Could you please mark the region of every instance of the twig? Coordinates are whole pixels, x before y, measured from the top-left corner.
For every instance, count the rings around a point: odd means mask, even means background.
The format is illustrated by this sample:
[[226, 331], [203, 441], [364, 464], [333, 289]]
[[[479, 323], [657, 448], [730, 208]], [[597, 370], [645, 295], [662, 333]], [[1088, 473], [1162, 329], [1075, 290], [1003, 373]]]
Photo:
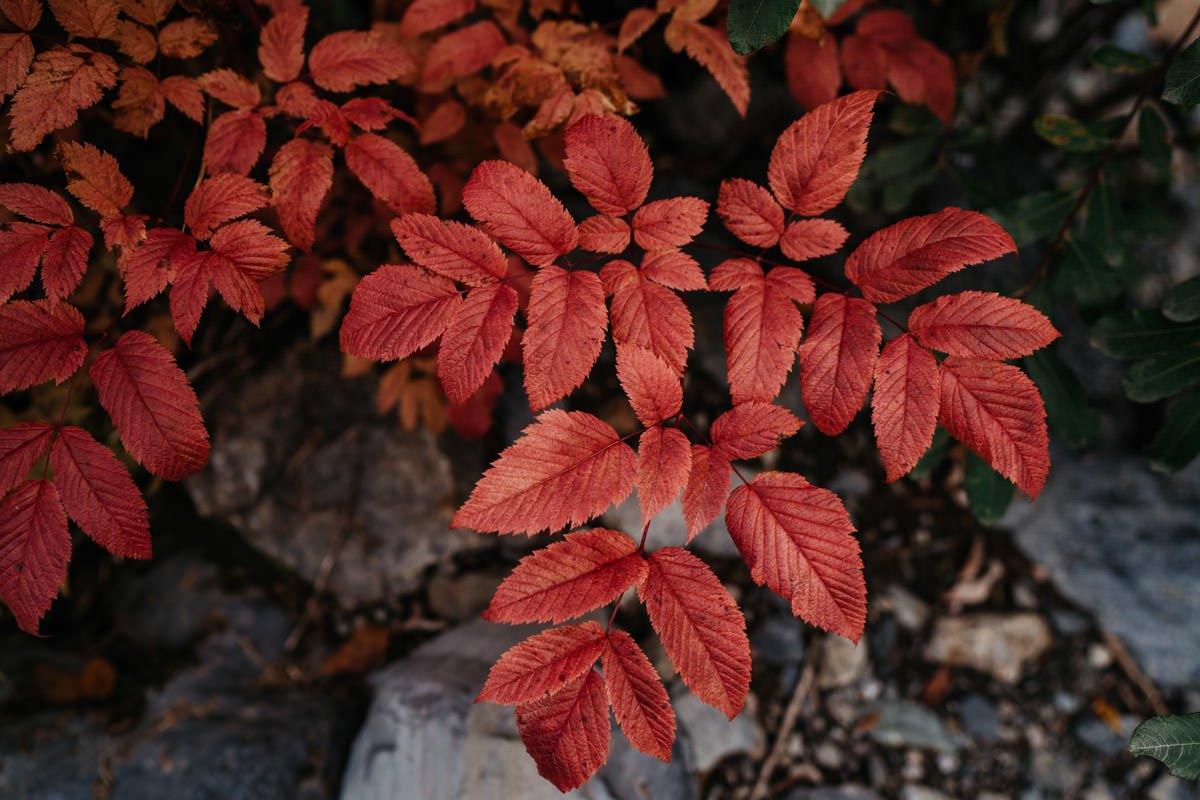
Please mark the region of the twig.
[[811, 693], [815, 682], [816, 664], [820, 656], [820, 641], [810, 647], [804, 668], [786, 708], [770, 752], [763, 763], [756, 781], [750, 795], [750, 800], [763, 800], [768, 797], [768, 783], [771, 773], [777, 768], [786, 751], [787, 741], [793, 731], [800, 713]]
[[1113, 634], [1101, 628], [1100, 632], [1105, 644], [1124, 673], [1138, 688], [1155, 714], [1160, 716], [1167, 715], [1170, 711], [1154, 683], [1140, 668], [1121, 640]]

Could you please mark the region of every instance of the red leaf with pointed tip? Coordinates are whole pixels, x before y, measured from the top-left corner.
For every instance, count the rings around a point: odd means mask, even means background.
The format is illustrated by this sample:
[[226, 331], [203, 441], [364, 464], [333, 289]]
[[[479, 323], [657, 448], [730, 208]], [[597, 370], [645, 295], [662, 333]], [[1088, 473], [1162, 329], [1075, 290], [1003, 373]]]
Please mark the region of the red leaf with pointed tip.
[[634, 239], [639, 246], [651, 252], [675, 249], [689, 243], [702, 229], [708, 213], [708, 202], [694, 197], [678, 197], [652, 202], [638, 209], [633, 218], [633, 229]]
[[162, 88], [166, 101], [187, 117], [196, 122], [202, 122], [204, 118], [205, 101], [198, 82], [190, 77], [177, 75], [164, 78], [160, 84]]
[[948, 432], [976, 453], [1033, 499], [1041, 492], [1049, 470], [1048, 440], [1043, 401], [1034, 383], [1018, 367], [994, 362], [952, 356], [942, 362], [939, 419]]
[[53, 484], [45, 480], [30, 480], [8, 495], [0, 505], [0, 596], [9, 607], [20, 628], [28, 633], [36, 634], [40, 620], [49, 609], [60, 585], [66, 581], [71, 545], [66, 518], [58, 493]]
[[484, 20], [442, 35], [427, 52], [420, 79], [424, 91], [433, 93], [446, 89], [455, 79], [482, 70], [507, 44], [504, 34], [491, 20]]
[[605, 762], [609, 753], [611, 731], [603, 678], [593, 668], [586, 674], [550, 696], [519, 705], [516, 710], [517, 728], [527, 751], [537, 765], [539, 774], [564, 792], [577, 788], [589, 779]]
[[261, 94], [258, 85], [231, 69], [218, 69], [200, 75], [197, 79], [200, 86], [207, 94], [225, 104], [239, 110], [247, 110], [255, 108], [261, 101]]
[[277, 211], [284, 232], [292, 243], [305, 252], [311, 251], [318, 213], [332, 185], [333, 171], [333, 149], [323, 142], [297, 138], [283, 145], [278, 151], [270, 167], [269, 178], [272, 202]]
[[406, 113], [397, 109], [383, 99], [374, 97], [363, 97], [349, 99], [340, 108], [341, 114], [352, 123], [365, 130], [384, 130], [393, 119], [402, 119], [416, 127], [419, 127], [417, 121]]
[[928, 41], [918, 38], [914, 38], [886, 47], [888, 56], [886, 71], [888, 80], [896, 90], [901, 99], [909, 103], [925, 105], [945, 124], [949, 124], [955, 105], [956, 80], [953, 62], [950, 57]]
[[492, 239], [477, 229], [459, 222], [443, 220], [431, 214], [405, 214], [391, 223], [392, 232], [410, 259], [429, 270], [470, 286], [480, 286], [504, 279], [507, 273], [507, 263], [502, 252]]
[[654, 425], [679, 413], [682, 402], [682, 388], [679, 376], [672, 367], [648, 349], [634, 345], [625, 344], [617, 347], [617, 376], [639, 420], [647, 426]]
[[540, 269], [532, 281], [529, 305], [526, 314], [528, 322], [522, 342], [526, 392], [532, 409], [539, 410], [570, 393], [586, 379], [598, 356], [605, 337], [607, 318], [601, 281], [594, 272], [568, 271], [554, 264]]
[[356, 356], [373, 360], [387, 361], [405, 358], [438, 339], [448, 325], [461, 301], [459, 293], [453, 283], [444, 277], [429, 274], [411, 265], [384, 265], [358, 283], [351, 297], [350, 308], [342, 324], [340, 340], [342, 350]]
[[558, 627], [537, 634], [507, 650], [493, 666], [475, 702], [490, 702], [502, 705], [524, 703], [554, 693], [589, 671], [604, 649], [606, 638], [604, 629], [593, 620], [582, 623]]
[[709, 288], [703, 273], [696, 259], [675, 249], [645, 254], [642, 259], [641, 272], [643, 276], [661, 285], [681, 291], [700, 290]]
[[887, 64], [887, 53], [877, 40], [867, 36], [851, 35], [841, 40], [840, 63], [847, 82], [852, 87], [859, 90], [876, 89], [883, 89], [886, 84], [885, 76]]
[[185, 343], [190, 344], [209, 297], [216, 262], [219, 257], [210, 252], [197, 252], [179, 263], [175, 270], [170, 293], [170, 311], [175, 329]]
[[640, 436], [638, 452], [638, 491], [643, 524], [648, 524], [651, 519], [675, 500], [687, 482], [691, 466], [691, 454], [690, 443], [684, 433], [678, 429], [656, 426], [648, 429]]
[[635, 480], [636, 455], [608, 424], [587, 413], [551, 410], [542, 413], [514, 444], [505, 449], [475, 486], [469, 498], [452, 520], [452, 526], [502, 533], [533, 533], [581, 524], [629, 496]]
[[0, 395], [32, 386], [52, 379], [60, 383], [72, 375], [82, 364], [87, 352], [87, 343], [83, 340], [84, 320], [78, 310], [66, 303], [43, 301], [12, 301], [0, 307]]
[[791, 222], [787, 227], [779, 243], [781, 249], [788, 258], [794, 261], [802, 261], [834, 253], [839, 250], [849, 236], [848, 231], [836, 221], [824, 219], [806, 219]]
[[184, 206], [184, 222], [196, 238], [206, 240], [218, 226], [259, 209], [267, 204], [266, 187], [252, 179], [232, 173], [222, 173], [204, 180], [191, 192]]
[[15, 26], [25, 31], [32, 31], [41, 19], [43, 7], [41, 0], [0, 0], [0, 10]]
[[104, 219], [119, 216], [122, 208], [129, 203], [133, 195], [133, 187], [121, 172], [117, 161], [113, 156], [89, 144], [74, 142], [62, 142], [59, 147], [60, 160], [64, 169], [68, 174], [67, 190], [83, 205], [99, 214]]
[[465, 16], [475, 10], [477, 0], [415, 0], [406, 10], [400, 22], [400, 36], [414, 38], [447, 25]]
[[784, 212], [769, 191], [755, 183], [744, 179], [729, 179], [722, 182], [718, 196], [717, 211], [727, 229], [740, 240], [752, 246], [767, 248], [775, 245], [784, 231]]
[[166, 24], [159, 30], [157, 39], [159, 51], [165, 56], [173, 58], [188, 59], [194, 58], [202, 53], [219, 38], [215, 25], [206, 19], [195, 17], [187, 17]]
[[847, 427], [864, 404], [870, 387], [882, 337], [874, 306], [866, 301], [836, 293], [826, 293], [817, 299], [810, 322], [808, 337], [800, 348], [802, 397], [809, 414], [817, 428], [827, 435], [837, 435]]
[[627, 13], [621, 23], [618, 34], [618, 50], [623, 51], [627, 49], [644, 35], [655, 23], [659, 17], [659, 12], [653, 8], [634, 8]]
[[619, 254], [625, 251], [630, 241], [631, 231], [627, 223], [619, 218], [601, 214], [584, 219], [578, 226], [579, 241], [578, 246], [585, 250], [598, 253]]
[[875, 366], [872, 417], [877, 444], [885, 467], [888, 481], [896, 480], [909, 472], [930, 447], [936, 428], [939, 405], [940, 374], [935, 356], [916, 342], [910, 334], [904, 334], [888, 342]]
[[795, 361], [803, 325], [803, 318], [791, 299], [768, 281], [759, 268], [751, 262], [758, 275], [748, 270], [742, 277], [747, 281], [728, 301], [724, 313], [723, 329], [731, 394], [735, 405], [756, 400], [768, 402], [776, 397]]
[[855, 530], [841, 501], [830, 491], [813, 486], [798, 475], [767, 471], [732, 492], [727, 503], [726, 522], [731, 536], [750, 568], [752, 579], [790, 601], [793, 614], [816, 626], [859, 642], [866, 616], [866, 590], [858, 541], [853, 536]]
[[513, 318], [518, 306], [518, 297], [515, 289], [502, 283], [472, 288], [455, 310], [448, 325], [442, 335], [438, 356], [438, 374], [447, 397], [454, 404], [464, 403], [482, 386], [501, 357], [512, 334]]
[[0, 103], [16, 91], [23, 83], [34, 60], [35, 50], [31, 37], [26, 33], [0, 33]]
[[9, 111], [10, 147], [18, 151], [31, 151], [49, 134], [77, 122], [79, 112], [96, 104], [102, 99], [105, 90], [116, 85], [118, 69], [116, 62], [106, 54], [94, 52], [81, 45], [59, 46], [40, 53], [33, 62], [31, 70], [14, 95]]
[[347, 92], [367, 84], [384, 84], [396, 81], [403, 83], [412, 78], [416, 69], [415, 59], [405, 48], [376, 31], [339, 31], [326, 36], [313, 46], [308, 58], [309, 71], [314, 82], [322, 88], [335, 92]]
[[207, 462], [209, 451], [208, 435], [201, 417], [197, 396], [172, 355], [148, 334], [140, 331], [130, 331], [122, 335], [114, 347], [102, 353], [89, 367], [89, 374], [96, 387], [100, 403], [112, 419], [126, 450], [153, 474], [169, 480], [178, 480], [199, 471]]
[[520, 168], [505, 161], [484, 161], [475, 168], [462, 193], [463, 203], [469, 213], [496, 239], [535, 266], [543, 266], [574, 249], [579, 240], [574, 221], [544, 183]]
[[793, 96], [801, 105], [810, 110], [835, 99], [842, 82], [841, 70], [839, 66], [837, 39], [827, 32], [818, 42], [796, 31], [789, 36], [784, 57], [785, 72], [789, 88]]
[[436, 201], [432, 185], [408, 152], [395, 143], [376, 134], [364, 133], [355, 137], [344, 150], [347, 166], [374, 195], [398, 213], [433, 213], [436, 209]]
[[111, 38], [116, 32], [118, 9], [114, 0], [50, 0], [49, 4], [52, 12], [59, 23], [68, 33], [76, 37], [89, 38]]
[[420, 134], [420, 144], [425, 145], [432, 144], [451, 138], [462, 129], [466, 121], [466, 111], [462, 104], [452, 99], [448, 99], [439, 104], [423, 119]]
[[766, 280], [768, 287], [787, 297], [797, 304], [804, 305], [810, 305], [814, 303], [816, 298], [814, 281], [804, 272], [797, 268], [782, 266], [777, 266], [768, 271]]
[[491, 621], [515, 624], [530, 622], [561, 622], [581, 615], [615, 600], [625, 591], [642, 580], [646, 572], [645, 562], [633, 540], [624, 533], [604, 528], [596, 528], [567, 535], [564, 539], [524, 557], [508, 578], [501, 583], [483, 616]]
[[745, 60], [734, 52], [724, 32], [675, 15], [664, 32], [664, 41], [675, 52], [683, 51], [711, 74], [730, 99], [739, 115], [745, 117], [750, 97], [749, 79]]
[[59, 194], [43, 187], [27, 183], [9, 183], [0, 185], [0, 205], [32, 221], [57, 226], [68, 226], [73, 224], [73, 213], [68, 203]]
[[97, 442], [84, 430], [70, 425], [60, 430], [50, 453], [50, 461], [63, 504], [71, 518], [91, 538], [115, 556], [126, 558], [149, 558], [151, 553], [149, 522], [146, 504], [124, 465], [119, 462], [110, 450]]
[[42, 280], [47, 296], [50, 300], [61, 300], [70, 295], [80, 284], [88, 265], [88, 258], [93, 242], [91, 234], [81, 227], [71, 226], [59, 230], [52, 234], [42, 260]]
[[54, 429], [50, 424], [42, 422], [23, 422], [4, 429], [0, 429], [0, 499], [23, 480], [36, 463], [45, 453], [50, 443], [51, 435]]
[[715, 268], [709, 278], [710, 288], [716, 291], [735, 291], [747, 286], [757, 286], [763, 279], [763, 271], [761, 265], [748, 258], [736, 258], [723, 261]]
[[629, 634], [619, 630], [611, 630], [601, 658], [608, 698], [618, 722], [629, 741], [639, 750], [669, 763], [675, 735], [676, 721], [669, 697], [656, 671], [645, 654]]
[[691, 314], [682, 299], [671, 290], [647, 280], [633, 265], [626, 261], [609, 262], [602, 271], [602, 279], [606, 276], [613, 285], [610, 315], [614, 343], [634, 345], [648, 349], [671, 366], [677, 374], [683, 375], [688, 353], [694, 340]]
[[304, 61], [304, 37], [308, 16], [308, 8], [301, 5], [277, 13], [265, 24], [260, 32], [260, 41], [258, 49], [258, 57], [264, 72], [270, 79], [279, 83], [287, 83], [299, 77]]
[[589, 115], [580, 118], [566, 133], [564, 166], [572, 183], [588, 200], [591, 205], [603, 214], [619, 217], [638, 208], [644, 202], [653, 177], [653, 167], [645, 143], [629, 121], [614, 115]]
[[988, 292], [970, 291], [938, 298], [913, 310], [908, 321], [909, 329], [925, 346], [951, 355], [1000, 360], [1024, 357], [1056, 340], [1061, 335], [1046, 317], [1034, 307], [1019, 300]]
[[209, 127], [205, 145], [204, 157], [208, 171], [212, 173], [229, 170], [245, 176], [257, 162], [266, 144], [266, 125], [261, 115], [252, 110], [234, 110], [223, 113], [215, 119]]
[[970, 265], [982, 263], [1016, 251], [1016, 247], [1010, 235], [987, 215], [955, 208], [947, 208], [933, 214], [909, 218], [872, 234], [851, 253], [845, 265], [846, 276], [861, 289], [865, 298], [878, 303], [895, 302], [936, 283], [948, 275]]
[[102, 220], [100, 224], [106, 246], [110, 249], [132, 249], [139, 245], [146, 237], [146, 222], [149, 218], [148, 215], [133, 214], [117, 216], [106, 220]]
[[172, 281], [178, 268], [189, 261], [195, 253], [195, 240], [181, 231], [171, 228], [155, 228], [148, 232], [145, 239], [132, 253], [123, 266], [123, 276], [125, 283], [125, 312], [156, 296]]
[[706, 564], [690, 552], [677, 547], [667, 547], [654, 552], [649, 559], [649, 573], [637, 591], [645, 604], [653, 627], [659, 635], [665, 650], [684, 682], [699, 699], [723, 712], [731, 719], [741, 711], [749, 688], [751, 660], [744, 619], [735, 601]]
[[712, 451], [718, 456], [727, 460], [745, 460], [755, 458], [775, 448], [782, 439], [792, 436], [804, 423], [785, 408], [767, 402], [751, 401], [736, 406], [718, 417], [711, 426]]
[[290, 260], [286, 254], [288, 247], [287, 243], [273, 234], [269, 228], [255, 220], [242, 220], [221, 226], [212, 234], [209, 244], [213, 252], [223, 256], [240, 272], [253, 281], [258, 282], [283, 269]]
[[14, 222], [5, 230], [0, 230], [0, 262], [5, 266], [0, 272], [0, 303], [7, 301], [12, 295], [28, 287], [33, 280], [39, 263], [49, 245], [49, 236], [53, 229], [39, 224]]
[[689, 479], [683, 494], [682, 505], [689, 542], [717, 517], [728, 494], [732, 469], [729, 461], [714, 453], [710, 448], [700, 445], [692, 445], [692, 458]]
[[873, 108], [880, 91], [861, 91], [852, 93], [814, 109], [787, 128], [779, 138], [771, 154], [768, 171], [769, 184], [782, 205], [804, 216], [815, 216], [830, 210], [841, 202], [857, 176], [866, 152], [866, 138], [873, 115]]

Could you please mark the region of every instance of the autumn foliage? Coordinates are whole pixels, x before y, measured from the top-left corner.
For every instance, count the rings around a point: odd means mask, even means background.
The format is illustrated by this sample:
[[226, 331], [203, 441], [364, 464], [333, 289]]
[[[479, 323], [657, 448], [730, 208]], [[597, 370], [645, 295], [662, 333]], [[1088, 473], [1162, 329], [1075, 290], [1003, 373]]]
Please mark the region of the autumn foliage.
[[[816, 282], [803, 262], [842, 252], [851, 232], [830, 217], [860, 173], [882, 88], [949, 119], [955, 102], [951, 63], [898, 12], [851, 3], [826, 22], [805, 4], [785, 48], [793, 91], [811, 110], [780, 133], [763, 177], [726, 179], [712, 194], [648, 200], [655, 180], [652, 156], [628, 115], [663, 93], [661, 81], [635, 58], [652, 33], [709, 71], [740, 114], [751, 100], [746, 65], [724, 39], [717, 2], [665, 0], [629, 13], [614, 32], [572, 19], [559, 3], [413, 1], [396, 22], [311, 36], [309, 10], [299, 3], [271, 2], [248, 73], [225, 66], [210, 51], [222, 36], [213, 20], [155, 0], [1, 0], [11, 31], [0, 34], [0, 96], [8, 97], [8, 147], [54, 159], [65, 177], [53, 188], [22, 182], [0, 185], [0, 204], [16, 215], [0, 234], [0, 392], [20, 392], [50, 381], [69, 385], [64, 403], [93, 395], [108, 418], [91, 431], [54, 420], [22, 422], [0, 431], [0, 592], [21, 628], [34, 633], [65, 579], [71, 546], [67, 519], [117, 557], [146, 558], [151, 550], [146, 503], [112, 443], [152, 475], [176, 481], [203, 469], [210, 448], [196, 395], [170, 347], [133, 325], [143, 305], [163, 304], [183, 345], [193, 341], [214, 298], [258, 325], [295, 254], [320, 247], [334, 187], [358, 183], [386, 213], [402, 256], [364, 276], [330, 271], [317, 278], [334, 315], [350, 299], [337, 335], [346, 354], [369, 361], [398, 362], [382, 378], [381, 406], [478, 433], [503, 386], [496, 365], [519, 362], [534, 422], [491, 464], [452, 522], [485, 534], [566, 534], [524, 559], [498, 589], [485, 616], [495, 622], [555, 624], [503, 654], [478, 699], [515, 706], [519, 732], [542, 774], [564, 791], [582, 783], [607, 759], [611, 708], [624, 734], [641, 750], [668, 761], [676, 728], [667, 691], [631, 635], [590, 615], [633, 591], [681, 679], [697, 697], [733, 718], [745, 703], [752, 668], [744, 618], [720, 579], [686, 545], [721, 513], [754, 581], [785, 597], [797, 618], [857, 642], [863, 632], [867, 598], [856, 528], [838, 497], [797, 474], [767, 471], [747, 480], [737, 464], [763, 456], [805, 423], [776, 401], [796, 367], [805, 411], [822, 435], [838, 435], [868, 406], [887, 480], [905, 476], [928, 449], [939, 424], [1033, 498], [1049, 470], [1045, 412], [1035, 384], [1010, 362], [1048, 345], [1059, 333], [1038, 310], [1018, 300], [976, 290], [944, 295], [916, 307], [903, 324], [881, 308], [933, 286], [953, 272], [1014, 253], [1013, 239], [986, 215], [953, 207], [873, 232], [845, 256], [842, 283]], [[147, 139], [170, 108], [201, 128], [203, 164], [177, 205], [148, 210], [113, 155], [77, 137], [79, 115], [104, 100], [116, 130]], [[688, 294], [721, 293], [730, 408], [702, 428], [682, 401], [694, 333]], [[639, 424], [625, 436], [595, 414], [556, 406], [589, 380], [608, 341], [615, 347], [616, 375]], [[123, 307], [89, 322], [72, 300], [89, 270], [109, 270], [122, 291]], [[718, 221], [745, 249], [706, 272], [691, 250], [698, 234]], [[655, 516], [680, 498], [689, 540], [648, 552], [645, 541]], [[537, 146], [595, 211], [578, 220], [539, 177]], [[636, 489], [643, 522], [640, 532], [585, 526]]]

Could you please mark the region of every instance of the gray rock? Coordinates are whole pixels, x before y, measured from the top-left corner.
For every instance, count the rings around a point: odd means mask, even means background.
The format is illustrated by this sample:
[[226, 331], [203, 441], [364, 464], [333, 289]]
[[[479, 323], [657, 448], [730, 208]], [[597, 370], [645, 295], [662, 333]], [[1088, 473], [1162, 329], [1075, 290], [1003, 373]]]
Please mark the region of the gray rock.
[[1169, 775], [1164, 775], [1154, 782], [1148, 789], [1146, 795], [1149, 800], [1194, 800], [1200, 796], [1200, 792], [1194, 784], [1190, 784], [1176, 777]]
[[953, 753], [968, 745], [971, 741], [965, 735], [947, 727], [936, 714], [924, 707], [907, 700], [886, 700], [876, 705], [877, 722], [869, 732], [875, 740], [887, 746], [899, 746], [933, 750], [938, 752]]
[[115, 628], [118, 632], [147, 647], [159, 647], [173, 650], [180, 649], [197, 639], [218, 612], [222, 598], [216, 567], [193, 552], [183, 552], [155, 562], [147, 572], [134, 577], [116, 588], [112, 605]]
[[903, 787], [901, 791], [901, 800], [952, 800], [950, 797], [942, 792], [929, 787], [919, 785], [909, 784]]
[[[687, 532], [681, 502], [677, 499], [654, 518], [647, 537], [648, 550], [654, 550], [667, 546], [682, 546], [687, 540]], [[740, 558], [740, 554], [729, 535], [722, 512], [688, 544], [689, 548], [710, 556], [725, 558]], [[642, 520], [636, 489], [628, 498], [605, 513], [603, 519], [605, 525], [616, 530], [621, 530], [636, 540], [640, 540]], [[741, 480], [731, 473], [731, 489], [741, 485]], [[755, 471], [739, 467], [749, 480]]]
[[731, 721], [721, 712], [703, 703], [680, 685], [672, 694], [672, 704], [675, 710], [679, 727], [686, 731], [693, 763], [700, 773], [706, 773], [728, 756], [746, 754], [757, 760], [763, 756], [766, 744], [765, 734], [754, 715], [754, 704], [749, 702], [740, 714]]
[[763, 624], [753, 635], [751, 643], [757, 657], [765, 662], [777, 664], [797, 664], [802, 662], [805, 654], [804, 625], [801, 621], [789, 615], [785, 616], [776, 614], [768, 617]]
[[491, 572], [470, 572], [454, 576], [439, 574], [434, 576], [428, 583], [426, 589], [430, 610], [439, 617], [455, 621], [463, 621], [477, 616], [487, 607], [496, 588], [503, 579], [505, 575]]
[[230, 519], [252, 545], [313, 582], [340, 536], [344, 537], [329, 579], [329, 588], [345, 606], [376, 603], [417, 589], [427, 568], [465, 550], [490, 546], [489, 539], [448, 526], [459, 497], [453, 464], [428, 431], [404, 432], [392, 418], [380, 419], [374, 413], [371, 380], [347, 381], [338, 377], [334, 355], [322, 352], [293, 355], [276, 367], [242, 380], [242, 385], [227, 392], [209, 417], [213, 446], [209, 468], [186, 483], [200, 514]]
[[841, 688], [852, 684], [865, 673], [869, 663], [867, 639], [863, 639], [856, 645], [843, 637], [828, 633], [824, 638], [820, 654], [820, 667], [817, 674], [817, 685], [823, 689]]
[[794, 790], [785, 796], [785, 800], [880, 800], [880, 795], [865, 787], [854, 785], [846, 785], [838, 787], [804, 788]]
[[915, 632], [923, 628], [927, 622], [930, 614], [929, 604], [910, 592], [899, 584], [890, 584], [885, 591], [882, 599], [884, 609], [891, 612], [900, 626], [910, 632]]
[[1085, 764], [1073, 757], [1052, 749], [1043, 749], [1033, 752], [1030, 764], [1032, 780], [1036, 787], [1056, 797], [1074, 796], [1083, 784]]
[[1132, 715], [1123, 715], [1120, 719], [1122, 729], [1120, 733], [1115, 732], [1102, 720], [1094, 716], [1089, 715], [1077, 723], [1074, 727], [1074, 734], [1089, 747], [1101, 754], [1107, 756], [1114, 755], [1126, 750], [1133, 732], [1140, 720]]
[[978, 613], [960, 616], [939, 618], [924, 652], [925, 659], [952, 666], [967, 667], [991, 674], [996, 679], [1010, 684], [1018, 682], [1026, 664], [1037, 659], [1047, 651], [1051, 644], [1051, 633], [1048, 625], [1042, 617], [1033, 613], [1000, 614], [996, 613]]
[[999, 713], [993, 705], [980, 695], [976, 694], [970, 694], [964, 698], [960, 704], [959, 713], [960, 720], [966, 733], [976, 740], [993, 741], [999, 738], [1001, 721]]
[[1011, 530], [1018, 545], [1033, 560], [1043, 565], [1063, 594], [1095, 615], [1100, 626], [1119, 637], [1129, 648], [1144, 671], [1157, 683], [1180, 688], [1200, 684], [1200, 600], [1195, 588], [1196, 564], [1200, 562], [1200, 538], [1194, 534], [1200, 513], [1200, 461], [1175, 476], [1155, 474], [1139, 458], [1084, 460], [1061, 453], [1056, 455], [1048, 486], [1035, 504], [1016, 503], [1002, 522]]
[[92, 787], [97, 778], [105, 753], [113, 748], [113, 740], [105, 733], [101, 714], [76, 715], [69, 713], [46, 713], [0, 726], [0, 798], [36, 798], [40, 800], [93, 800]]

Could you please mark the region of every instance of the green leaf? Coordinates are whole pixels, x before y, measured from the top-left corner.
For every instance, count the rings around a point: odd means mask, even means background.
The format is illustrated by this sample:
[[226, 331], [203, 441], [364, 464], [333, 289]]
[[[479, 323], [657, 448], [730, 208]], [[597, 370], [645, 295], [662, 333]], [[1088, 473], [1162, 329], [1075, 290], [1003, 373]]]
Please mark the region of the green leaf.
[[1110, 266], [1119, 266], [1123, 261], [1124, 247], [1121, 238], [1125, 225], [1120, 205], [1108, 179], [1101, 177], [1087, 201], [1087, 213], [1083, 227], [1084, 238]]
[[935, 152], [938, 142], [938, 136], [922, 136], [896, 144], [883, 147], [868, 157], [863, 169], [882, 181], [887, 181], [916, 172], [927, 164]]
[[727, 34], [732, 47], [738, 54], [745, 55], [781, 38], [786, 32], [800, 5], [800, 0], [731, 0], [727, 16]]
[[1200, 389], [1195, 389], [1181, 396], [1168, 413], [1165, 424], [1146, 449], [1145, 454], [1154, 469], [1166, 472], [1175, 472], [1184, 468], [1200, 454]]
[[1090, 332], [1092, 345], [1113, 357], [1125, 359], [1142, 359], [1164, 351], [1182, 347], [1200, 345], [1200, 323], [1180, 324], [1169, 321], [1158, 311], [1136, 310], [1106, 315], [1097, 321]]
[[1058, 114], [1044, 114], [1034, 119], [1034, 127], [1039, 136], [1054, 145], [1070, 152], [1093, 152], [1102, 149], [1111, 139], [1112, 123], [1087, 123], [1066, 115]]
[[897, 213], [908, 207], [915, 193], [933, 181], [937, 177], [939, 170], [935, 165], [901, 180], [892, 181], [884, 185], [882, 193], [883, 209], [889, 213]]
[[1099, 417], [1097, 411], [1089, 405], [1082, 385], [1077, 376], [1052, 347], [1040, 351], [1024, 359], [1025, 369], [1038, 387], [1045, 403], [1049, 428], [1054, 435], [1067, 446], [1077, 450], [1083, 448], [1095, 438], [1099, 429]]
[[848, 0], [811, 0], [811, 4], [823, 18], [827, 19], [837, 12]]
[[1163, 351], [1133, 364], [1122, 381], [1127, 396], [1136, 402], [1151, 402], [1168, 397], [1187, 388], [1200, 381], [1200, 347], [1191, 346]]
[[1138, 74], [1153, 68], [1153, 63], [1149, 58], [1113, 45], [1104, 44], [1093, 53], [1091, 59], [1094, 64], [1109, 72], [1120, 74]]
[[1106, 260], [1101, 250], [1088, 241], [1080, 239], [1067, 239], [1066, 252], [1053, 275], [1057, 290], [1062, 294], [1073, 297], [1081, 310], [1092, 311], [1103, 309], [1112, 305], [1122, 297], [1123, 291], [1119, 275]]
[[1200, 319], [1200, 277], [1195, 277], [1178, 284], [1168, 291], [1163, 300], [1162, 309], [1163, 315], [1170, 320], [1177, 322], [1189, 322]]
[[950, 445], [951, 437], [942, 427], [938, 426], [935, 431], [930, 447], [908, 474], [908, 477], [914, 480], [922, 480], [928, 477], [943, 461]]
[[964, 478], [964, 485], [971, 510], [981, 523], [989, 526], [994, 524], [1002, 518], [1015, 493], [1015, 486], [974, 453], [969, 451]]
[[1143, 156], [1150, 164], [1163, 172], [1169, 168], [1172, 157], [1172, 144], [1168, 129], [1162, 118], [1156, 110], [1150, 107], [1145, 107], [1140, 113], [1138, 123], [1138, 142]]
[[1200, 102], [1200, 38], [1179, 54], [1166, 74], [1162, 99], [1188, 111]]
[[1154, 717], [1143, 722], [1133, 731], [1129, 749], [1134, 756], [1147, 756], [1160, 761], [1177, 777], [1192, 780], [1200, 778], [1200, 712], [1191, 714]]
[[992, 210], [989, 215], [996, 219], [1014, 239], [1017, 245], [1023, 247], [1053, 235], [1058, 231], [1075, 201], [1075, 194], [1070, 192], [1054, 191], [1045, 191], [1019, 197], [1016, 201]]

